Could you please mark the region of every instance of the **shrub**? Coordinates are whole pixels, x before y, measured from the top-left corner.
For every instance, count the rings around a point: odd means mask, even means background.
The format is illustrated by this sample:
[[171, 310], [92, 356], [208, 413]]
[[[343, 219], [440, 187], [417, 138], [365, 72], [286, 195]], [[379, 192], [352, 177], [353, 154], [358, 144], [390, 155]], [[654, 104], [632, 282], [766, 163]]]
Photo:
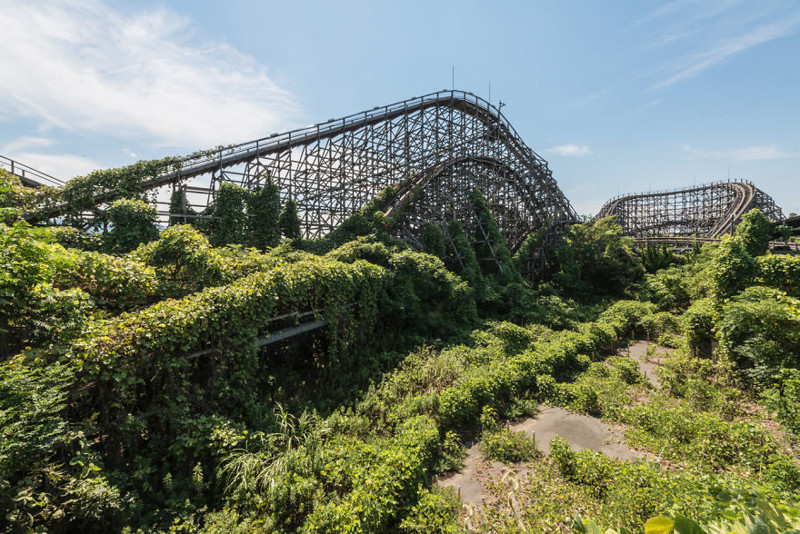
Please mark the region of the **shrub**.
[[282, 217], [280, 211], [280, 189], [267, 177], [265, 184], [246, 195], [247, 221], [247, 228], [249, 232], [249, 244], [262, 250], [275, 246], [279, 243], [282, 226]]
[[286, 203], [280, 215], [280, 227], [283, 237], [293, 241], [300, 240], [302, 236], [301, 231], [301, 222], [297, 210], [297, 205], [295, 201], [291, 199], [286, 202]]
[[742, 216], [741, 220], [736, 227], [734, 235], [735, 240], [741, 243], [747, 253], [754, 257], [759, 256], [765, 253], [773, 234], [773, 228], [768, 218], [758, 209], [753, 209]]
[[722, 308], [718, 324], [720, 335], [720, 346], [744, 373], [758, 381], [769, 382], [775, 379], [781, 368], [800, 368], [800, 300], [789, 297], [777, 290], [759, 286], [755, 286], [745, 290]]
[[158, 230], [156, 226], [157, 213], [156, 208], [141, 200], [129, 199], [121, 199], [112, 203], [108, 211], [109, 218], [112, 228], [107, 237], [108, 249], [114, 252], [128, 252], [136, 248], [139, 244], [148, 242], [158, 237]]
[[591, 294], [620, 295], [630, 285], [642, 277], [644, 270], [633, 251], [633, 242], [630, 238], [622, 236], [622, 229], [613, 216], [588, 223], [572, 225], [555, 254], [559, 267], [554, 277], [554, 282], [570, 295], [585, 298]]
[[757, 283], [786, 292], [789, 296], [800, 297], [800, 257], [796, 256], [782, 255], [765, 255], [757, 258], [758, 266], [758, 272]]
[[444, 259], [446, 250], [444, 240], [443, 233], [440, 225], [430, 221], [425, 223], [422, 234], [423, 251], [429, 254], [439, 257], [440, 259]]
[[768, 408], [776, 412], [778, 419], [785, 429], [800, 437], [800, 370], [796, 369], [782, 369], [776, 384], [771, 388], [765, 391], [764, 396], [764, 401]]
[[484, 431], [481, 436], [481, 442], [480, 449], [484, 456], [490, 459], [500, 461], [504, 463], [513, 463], [526, 462], [536, 457], [538, 453], [533, 439], [524, 432], [514, 432], [508, 428], [504, 427], [494, 430]]
[[683, 325], [683, 332], [689, 346], [693, 354], [706, 357], [712, 356], [712, 344], [715, 338], [715, 325], [718, 312], [716, 308], [715, 303], [711, 298], [705, 298], [696, 301], [688, 308], [681, 318]]
[[456, 527], [456, 521], [461, 505], [457, 495], [452, 488], [442, 488], [435, 486], [431, 490], [422, 489], [417, 503], [403, 519], [399, 526], [399, 532], [404, 533], [437, 534], [457, 534], [461, 531]]
[[758, 273], [758, 264], [741, 240], [731, 238], [726, 235], [716, 250], [713, 257], [707, 268], [707, 275], [711, 283], [712, 296], [721, 299], [730, 297], [753, 284]]

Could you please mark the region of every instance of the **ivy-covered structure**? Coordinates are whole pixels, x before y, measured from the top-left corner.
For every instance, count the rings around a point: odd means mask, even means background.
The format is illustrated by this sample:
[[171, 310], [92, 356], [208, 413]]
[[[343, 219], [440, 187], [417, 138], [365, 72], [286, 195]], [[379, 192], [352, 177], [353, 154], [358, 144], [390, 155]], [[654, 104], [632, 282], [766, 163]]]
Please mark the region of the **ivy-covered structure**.
[[[144, 162], [135, 170], [102, 171], [68, 184], [61, 203], [28, 215], [30, 221], [83, 213], [91, 216], [92, 210], [124, 194], [142, 195], [161, 188], [181, 188], [182, 202], [170, 205], [168, 193], [151, 195], [164, 220], [214, 217], [200, 211], [215, 204], [222, 184], [231, 183], [252, 191], [265, 185], [268, 179], [280, 190], [281, 205], [293, 200], [300, 221], [302, 238], [324, 237], [390, 186], [397, 193], [377, 208], [389, 216], [402, 206], [403, 220], [393, 226], [393, 233], [421, 249], [424, 224], [431, 222], [439, 225], [446, 243], [452, 247], [453, 237], [448, 233], [449, 221], [458, 220], [468, 235], [487, 234], [470, 196], [473, 191], [480, 190], [496, 220], [497, 228], [512, 253], [520, 248], [528, 235], [546, 228], [561, 228], [556, 222], [572, 222], [578, 218], [553, 177], [546, 161], [528, 147], [496, 106], [470, 93], [458, 91], [442, 91], [245, 143], [156, 162]], [[186, 214], [175, 213], [177, 204], [187, 206]]]

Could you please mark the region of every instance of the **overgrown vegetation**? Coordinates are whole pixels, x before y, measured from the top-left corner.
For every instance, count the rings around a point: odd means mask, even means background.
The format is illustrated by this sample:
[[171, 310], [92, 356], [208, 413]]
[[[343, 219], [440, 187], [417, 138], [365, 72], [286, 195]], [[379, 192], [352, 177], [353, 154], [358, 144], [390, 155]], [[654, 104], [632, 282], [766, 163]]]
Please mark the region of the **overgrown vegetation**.
[[[174, 162], [167, 160], [130, 170], [102, 171], [68, 186], [63, 193], [79, 203], [110, 188], [123, 187], [132, 194], [110, 207], [106, 234], [30, 226], [18, 219], [40, 200], [5, 174], [0, 177], [0, 352], [0, 525], [3, 531], [360, 532], [570, 532], [642, 532], [646, 523], [665, 532], [715, 532], [759, 525], [782, 531], [797, 527], [800, 336], [798, 258], [766, 251], [773, 229], [760, 213], [747, 214], [734, 236], [682, 258], [661, 247], [637, 251], [612, 218], [572, 226], [550, 260], [551, 282], [533, 287], [521, 277], [522, 266], [549, 230], [533, 233], [513, 256], [494, 223], [491, 202], [476, 191], [470, 197], [482, 229], [465, 231], [460, 221], [424, 226], [422, 253], [388, 236], [404, 211], [400, 205], [388, 219], [382, 213], [395, 190], [389, 189], [321, 240], [303, 240], [296, 204], [280, 205], [280, 192], [269, 180], [255, 193], [224, 183], [206, 219], [172, 216], [169, 228], [157, 230], [153, 210], [142, 202], [141, 181]], [[592, 451], [575, 452], [564, 440], [554, 440], [546, 457], [529, 436], [509, 430], [508, 420], [533, 414], [540, 403], [560, 406], [616, 424], [640, 459], [617, 461]], [[470, 442], [479, 440], [483, 458], [527, 468], [487, 481], [485, 490], [497, 496], [485, 509], [468, 511], [453, 492], [436, 486], [433, 476], [458, 468]], [[658, 388], [643, 377], [636, 361], [618, 354], [632, 339], [649, 339], [678, 348], [658, 369]], [[187, 204], [179, 188], [173, 197], [175, 215]]]

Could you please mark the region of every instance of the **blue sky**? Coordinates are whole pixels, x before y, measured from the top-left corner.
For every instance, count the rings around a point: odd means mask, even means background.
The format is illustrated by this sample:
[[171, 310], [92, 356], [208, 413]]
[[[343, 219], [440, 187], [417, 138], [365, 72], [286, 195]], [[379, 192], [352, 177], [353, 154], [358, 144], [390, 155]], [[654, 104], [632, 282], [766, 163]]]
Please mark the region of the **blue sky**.
[[502, 110], [529, 146], [546, 158], [557, 180], [579, 213], [595, 214], [605, 200], [619, 193], [672, 188], [730, 178], [748, 178], [774, 197], [787, 213], [800, 211], [800, 3], [792, 1], [517, 1], [474, 2], [262, 1], [151, 0], [136, 2], [109, 0], [0, 0], [0, 153], [64, 178], [93, 170], [248, 140], [450, 87], [455, 68], [455, 88], [466, 90], [507, 104]]

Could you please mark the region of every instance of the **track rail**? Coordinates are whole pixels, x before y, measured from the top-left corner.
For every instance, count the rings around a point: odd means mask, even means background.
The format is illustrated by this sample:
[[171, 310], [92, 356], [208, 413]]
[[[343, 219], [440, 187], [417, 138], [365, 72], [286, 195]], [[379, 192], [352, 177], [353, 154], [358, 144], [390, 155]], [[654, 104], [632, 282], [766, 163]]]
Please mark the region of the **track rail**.
[[56, 187], [64, 184], [64, 182], [48, 174], [28, 166], [22, 163], [7, 157], [0, 155], [0, 168], [20, 178], [22, 184], [28, 187], [38, 187], [43, 185]]
[[677, 190], [634, 194], [617, 197], [607, 202], [599, 212], [598, 217], [617, 215], [625, 234], [641, 239], [662, 236], [677, 236], [694, 235], [705, 238], [717, 238], [733, 231], [744, 213], [754, 208], [760, 208], [771, 220], [783, 220], [783, 214], [772, 198], [749, 181], [739, 180], [709, 184]]

